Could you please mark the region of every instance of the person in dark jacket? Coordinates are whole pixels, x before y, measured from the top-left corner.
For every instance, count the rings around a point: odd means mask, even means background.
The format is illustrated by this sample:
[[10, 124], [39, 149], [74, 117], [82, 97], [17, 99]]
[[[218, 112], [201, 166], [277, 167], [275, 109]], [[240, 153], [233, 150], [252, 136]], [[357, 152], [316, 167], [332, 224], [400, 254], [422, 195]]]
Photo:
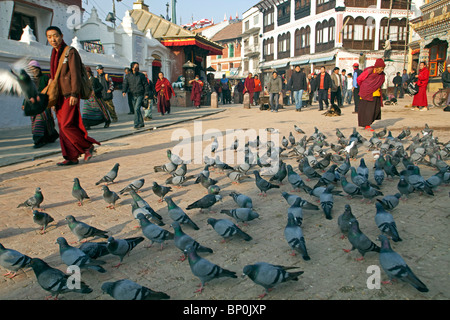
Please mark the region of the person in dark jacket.
[[299, 65], [295, 65], [294, 71], [288, 83], [288, 90], [290, 90], [292, 95], [294, 96], [296, 107], [296, 112], [300, 112], [302, 108], [302, 98], [303, 92], [307, 90], [307, 81], [305, 73], [301, 69]]
[[[129, 91], [127, 94], [129, 110], [128, 115], [134, 114], [134, 109], [132, 99], [132, 95]], [[131, 73], [131, 69], [129, 67], [125, 67], [127, 68], [124, 68], [124, 79]]]
[[400, 96], [399, 98], [403, 98], [402, 89], [402, 78], [399, 71], [393, 79], [394, 89], [394, 96], [396, 100], [398, 97], [398, 93], [400, 92]]
[[99, 124], [104, 123], [104, 128], [108, 128], [111, 122], [111, 118], [109, 114], [108, 109], [104, 102], [102, 98], [103, 87], [100, 82], [98, 78], [94, 77], [91, 68], [88, 66], [85, 67], [92, 85], [93, 90], [90, 98], [85, 101], [82, 111], [82, 121], [87, 131], [92, 127], [90, 126], [95, 126]]
[[358, 76], [362, 73], [362, 71], [359, 67], [359, 64], [357, 63], [356, 62], [353, 66], [353, 96], [355, 105], [353, 113], [355, 114], [358, 113], [358, 108], [360, 100], [359, 91], [360, 89], [358, 84], [357, 81]]
[[117, 122], [118, 118], [116, 113], [114, 104], [112, 99], [113, 99], [114, 84], [111, 78], [104, 72], [104, 68], [101, 64], [96, 67], [97, 73], [98, 73], [97, 78], [100, 82], [103, 88], [102, 94], [102, 98], [106, 105], [111, 116], [112, 120], [112, 122]]
[[139, 71], [139, 63], [133, 61], [130, 66], [132, 72], [124, 79], [122, 91], [124, 97], [126, 96], [127, 92], [131, 92], [133, 98], [134, 116], [134, 128], [136, 129], [144, 127], [144, 122], [143, 117], [141, 111], [142, 104], [144, 98], [149, 99], [149, 84], [144, 74]]
[[317, 83], [318, 91], [319, 111], [323, 111], [323, 104], [325, 103], [326, 106], [329, 107], [328, 96], [331, 92], [332, 82], [331, 77], [326, 71], [325, 67], [324, 66], [320, 68], [320, 73], [316, 79]]

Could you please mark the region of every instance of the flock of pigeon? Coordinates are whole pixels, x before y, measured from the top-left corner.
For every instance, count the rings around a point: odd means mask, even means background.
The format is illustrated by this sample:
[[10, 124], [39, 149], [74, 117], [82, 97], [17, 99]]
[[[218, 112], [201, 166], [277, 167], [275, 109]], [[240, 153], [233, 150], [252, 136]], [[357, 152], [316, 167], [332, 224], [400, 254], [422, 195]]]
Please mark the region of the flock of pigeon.
[[[236, 272], [223, 268], [203, 257], [203, 253], [213, 253], [212, 249], [196, 241], [194, 237], [184, 232], [185, 227], [199, 231], [198, 223], [184, 211], [196, 209], [209, 212], [216, 203], [221, 201], [223, 192], [215, 179], [209, 173], [213, 170], [226, 173], [232, 184], [246, 183], [254, 175], [254, 185], [259, 189], [261, 197], [273, 196], [277, 193], [285, 199], [288, 205], [284, 235], [287, 244], [292, 250], [292, 255], [300, 254], [304, 261], [311, 261], [302, 227], [304, 211], [322, 211], [326, 220], [333, 220], [334, 197], [347, 197], [349, 202], [345, 206], [345, 211], [336, 218], [337, 226], [348, 239], [352, 247], [347, 251], [356, 250], [363, 256], [370, 251], [378, 253], [381, 267], [389, 278], [405, 281], [421, 292], [428, 292], [428, 288], [411, 269], [399, 253], [392, 250], [389, 241], [402, 242], [394, 217], [390, 212], [398, 206], [401, 199], [406, 199], [414, 192], [432, 197], [439, 186], [448, 184], [450, 180], [450, 168], [445, 161], [450, 155], [450, 143], [441, 143], [428, 126], [415, 136], [407, 129], [395, 138], [386, 128], [373, 134], [372, 139], [366, 139], [354, 129], [348, 138], [336, 128], [337, 143], [333, 143], [318, 129], [309, 137], [295, 124], [294, 131], [304, 136], [297, 140], [291, 131], [287, 139], [284, 135], [279, 148], [272, 141], [250, 141], [244, 145], [245, 162], [234, 167], [221, 161], [219, 155], [214, 158], [204, 157], [205, 166], [199, 174], [188, 174], [187, 163], [167, 149], [168, 162], [154, 167], [154, 172], [169, 175], [163, 186], [153, 181], [152, 190], [161, 203], [165, 200], [173, 232], [162, 227], [166, 225], [163, 217], [152, 208], [138, 193], [145, 183], [144, 178], [133, 181], [117, 193], [109, 188], [118, 175], [119, 167], [118, 163], [103, 177], [95, 183], [102, 186], [104, 200], [108, 208], [114, 209], [117, 201], [127, 193], [132, 199], [131, 209], [133, 217], [138, 221], [142, 236], [122, 239], [114, 238], [105, 231], [77, 220], [72, 214], [66, 217], [68, 227], [82, 245], [78, 247], [72, 246], [62, 237], [57, 239], [61, 261], [68, 266], [75, 265], [82, 269], [105, 273], [104, 262], [100, 258], [109, 255], [117, 256], [120, 262], [113, 267], [118, 268], [129, 253], [138, 245], [146, 239], [163, 247], [164, 242], [172, 241], [182, 254], [181, 261], [188, 259], [191, 271], [200, 281], [200, 287], [196, 292], [202, 292], [206, 283], [221, 277], [237, 278]], [[73, 291], [84, 295], [93, 291], [85, 282], [75, 289], [67, 284], [69, 276], [38, 258], [32, 258], [13, 249], [4, 248], [0, 243], [0, 265], [10, 271], [7, 275], [13, 277], [21, 268], [32, 267], [40, 286], [56, 298], [61, 294]], [[252, 237], [239, 226], [261, 217], [254, 209], [253, 199], [247, 195], [233, 191], [227, 193], [237, 205], [234, 209], [223, 209], [219, 212], [230, 217], [218, 219], [209, 217], [205, 220], [223, 241], [237, 237], [245, 241], [253, 241]], [[294, 266], [275, 265], [262, 261], [243, 266], [242, 274], [264, 288], [263, 297], [274, 287], [283, 282], [298, 280], [303, 271]], [[101, 290], [116, 299], [170, 299], [168, 294], [150, 289], [128, 279], [102, 283]], [[354, 197], [375, 204], [376, 210], [374, 221], [380, 231], [379, 246], [362, 232], [358, 220], [352, 213], [350, 202]], [[183, 210], [169, 194], [173, 189], [182, 187], [189, 179], [194, 181], [192, 185], [201, 185], [208, 192], [205, 196], [191, 203]], [[32, 209], [33, 221], [40, 226], [43, 234], [54, 219], [39, 208], [44, 199], [42, 191], [38, 186], [34, 195], [18, 206]], [[90, 197], [81, 186], [79, 179], [74, 178], [72, 194], [80, 206]], [[357, 161], [360, 148], [365, 148], [376, 156], [374, 169], [368, 168], [363, 157], [353, 166], [350, 161]], [[295, 194], [278, 190], [285, 179], [295, 192], [303, 193], [318, 199], [319, 206]], [[398, 193], [391, 195], [383, 195], [383, 186], [388, 179], [397, 184]], [[425, 179], [420, 173], [419, 164], [434, 168], [439, 172]], [[93, 242], [86, 241], [93, 236], [107, 241]], [[219, 148], [215, 139], [211, 149], [212, 155]], [[236, 139], [231, 147], [235, 151], [241, 150]], [[296, 163], [297, 171], [286, 160]], [[266, 128], [270, 132], [275, 132], [274, 128]]]

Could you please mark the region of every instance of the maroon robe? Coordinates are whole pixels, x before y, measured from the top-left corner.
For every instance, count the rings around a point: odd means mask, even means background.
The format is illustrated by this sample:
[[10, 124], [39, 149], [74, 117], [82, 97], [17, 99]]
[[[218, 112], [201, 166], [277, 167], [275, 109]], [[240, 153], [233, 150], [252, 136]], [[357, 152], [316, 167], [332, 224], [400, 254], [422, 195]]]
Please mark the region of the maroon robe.
[[418, 94], [414, 95], [412, 106], [417, 107], [428, 107], [427, 93], [426, 92], [427, 87], [429, 79], [429, 70], [425, 67], [419, 71], [418, 79], [417, 84], [419, 88]]
[[[159, 112], [164, 115], [166, 112], [170, 114], [170, 99], [172, 95], [175, 96], [175, 93], [173, 88], [168, 80], [169, 79], [163, 78], [162, 80], [160, 79], [159, 78], [155, 86], [155, 89], [157, 93], [157, 106], [158, 112]], [[161, 86], [164, 84], [164, 87]]]
[[194, 102], [194, 106], [199, 107], [201, 103], [202, 88], [203, 84], [202, 85], [201, 81], [194, 81], [192, 82], [191, 101], [192, 101]]
[[358, 107], [358, 126], [363, 127], [369, 126], [376, 120], [381, 120], [381, 108], [383, 104], [382, 96], [373, 96], [374, 92], [380, 89], [381, 93], [381, 88], [385, 80], [385, 76], [384, 72], [380, 74], [374, 73], [374, 67], [367, 67], [361, 74], [357, 79], [358, 84], [360, 88], [359, 94], [360, 100]]

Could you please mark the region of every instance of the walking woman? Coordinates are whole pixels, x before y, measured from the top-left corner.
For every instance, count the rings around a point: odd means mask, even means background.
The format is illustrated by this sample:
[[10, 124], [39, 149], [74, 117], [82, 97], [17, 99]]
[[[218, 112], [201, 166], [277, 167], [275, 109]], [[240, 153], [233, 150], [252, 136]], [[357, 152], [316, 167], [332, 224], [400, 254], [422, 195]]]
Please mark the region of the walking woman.
[[82, 113], [82, 120], [86, 130], [89, 130], [91, 126], [95, 126], [102, 123], [105, 123], [104, 128], [108, 128], [111, 122], [111, 118], [107, 110], [107, 108], [102, 98], [103, 87], [98, 78], [94, 77], [91, 69], [89, 66], [85, 66], [86, 70], [89, 76], [89, 78], [92, 84], [93, 90], [90, 98], [85, 101]]
[[365, 130], [374, 131], [371, 127], [371, 124], [376, 120], [381, 120], [381, 107], [383, 103], [382, 101], [381, 88], [385, 80], [385, 75], [384, 71], [385, 65], [383, 59], [377, 59], [374, 66], [366, 68], [357, 79], [357, 83], [360, 89], [359, 94], [360, 99], [358, 109], [358, 125], [365, 128]]
[[428, 106], [427, 95], [426, 91], [429, 80], [429, 71], [425, 63], [426, 62], [421, 62], [419, 66], [419, 74], [416, 76], [417, 80], [416, 84], [418, 85], [419, 89], [418, 93], [415, 95], [413, 100], [412, 107], [413, 105], [413, 110], [428, 111]]
[[158, 75], [159, 78], [155, 86], [155, 89], [157, 93], [157, 104], [158, 112], [160, 112], [163, 116], [165, 113], [170, 114], [170, 99], [172, 95], [175, 96], [175, 93], [172, 86], [167, 78], [165, 78], [163, 73], [161, 71]]

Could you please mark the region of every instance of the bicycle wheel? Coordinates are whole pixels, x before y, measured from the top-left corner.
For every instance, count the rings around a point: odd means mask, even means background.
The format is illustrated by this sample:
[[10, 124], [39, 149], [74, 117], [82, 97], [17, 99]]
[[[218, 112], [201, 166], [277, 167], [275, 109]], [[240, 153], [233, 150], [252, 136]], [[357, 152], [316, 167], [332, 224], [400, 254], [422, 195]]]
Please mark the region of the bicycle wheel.
[[439, 90], [433, 97], [433, 102], [434, 106], [438, 107], [442, 107], [446, 104], [448, 96], [448, 93], [444, 90]]

